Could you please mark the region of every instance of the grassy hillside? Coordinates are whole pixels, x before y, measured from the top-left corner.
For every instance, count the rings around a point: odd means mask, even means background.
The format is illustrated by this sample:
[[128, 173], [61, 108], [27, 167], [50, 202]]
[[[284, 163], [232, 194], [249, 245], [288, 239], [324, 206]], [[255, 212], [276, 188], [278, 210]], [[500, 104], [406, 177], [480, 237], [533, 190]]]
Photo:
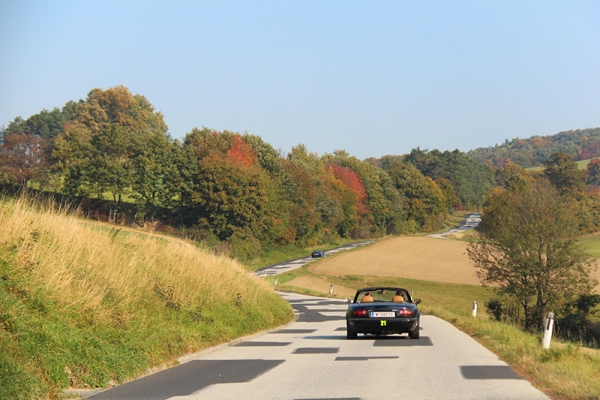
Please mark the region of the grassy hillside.
[[54, 398], [65, 388], [105, 387], [110, 381], [121, 382], [140, 376], [151, 367], [170, 364], [179, 356], [290, 321], [294, 315], [288, 304], [272, 291], [272, 286], [255, 277], [234, 261], [205, 252], [186, 242], [93, 225], [59, 210], [41, 211], [23, 201], [1, 200], [0, 205], [0, 398]]

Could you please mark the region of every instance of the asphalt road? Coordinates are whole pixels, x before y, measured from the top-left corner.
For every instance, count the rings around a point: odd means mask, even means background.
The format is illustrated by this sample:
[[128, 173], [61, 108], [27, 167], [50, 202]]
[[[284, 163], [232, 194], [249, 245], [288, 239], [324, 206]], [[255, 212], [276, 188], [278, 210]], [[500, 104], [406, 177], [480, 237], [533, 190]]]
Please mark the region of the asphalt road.
[[280, 329], [258, 335], [181, 359], [180, 365], [95, 395], [90, 399], [283, 399], [378, 399], [503, 399], [549, 399], [513, 371], [495, 355], [447, 322], [432, 316], [421, 316], [421, 338], [415, 341], [399, 335], [380, 337], [359, 335], [358, 340], [346, 341], [345, 315], [346, 305], [341, 300], [280, 293], [296, 310], [297, 320]]
[[[275, 275], [290, 271], [301, 267], [305, 264], [320, 259], [318, 258], [313, 258], [310, 256], [305, 257], [276, 264], [256, 270], [255, 274], [259, 276], [268, 276]], [[347, 244], [333, 249], [327, 250], [324, 253], [326, 257], [341, 251], [349, 250], [368, 244], [375, 242], [371, 240], [363, 242]]]
[[481, 222], [482, 215], [479, 213], [473, 213], [465, 216], [464, 220], [457, 227], [448, 229], [442, 233], [431, 234], [427, 236], [431, 236], [429, 237], [445, 238], [445, 235], [462, 233], [468, 230], [476, 228]]

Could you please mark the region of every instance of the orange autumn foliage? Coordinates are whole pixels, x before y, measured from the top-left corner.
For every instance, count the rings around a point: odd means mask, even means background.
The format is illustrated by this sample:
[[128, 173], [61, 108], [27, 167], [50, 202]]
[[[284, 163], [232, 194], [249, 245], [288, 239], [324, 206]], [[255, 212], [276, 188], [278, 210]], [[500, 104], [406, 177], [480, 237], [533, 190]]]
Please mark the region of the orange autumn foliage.
[[249, 167], [253, 165], [257, 160], [257, 152], [250, 146], [242, 140], [240, 136], [235, 136], [233, 142], [232, 146], [227, 152], [228, 157], [232, 160], [245, 166], [245, 167]]
[[366, 196], [366, 191], [358, 174], [352, 169], [336, 164], [330, 164], [327, 168], [335, 177], [341, 181], [358, 196], [357, 209], [359, 216], [364, 216], [369, 212], [368, 208], [365, 204]]

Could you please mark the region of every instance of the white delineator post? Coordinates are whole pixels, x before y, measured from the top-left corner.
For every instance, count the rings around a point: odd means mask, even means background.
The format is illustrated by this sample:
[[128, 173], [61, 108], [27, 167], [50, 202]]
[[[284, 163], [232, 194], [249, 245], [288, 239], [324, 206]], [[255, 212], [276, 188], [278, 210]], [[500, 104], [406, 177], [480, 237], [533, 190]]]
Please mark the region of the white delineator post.
[[476, 317], [477, 313], [477, 301], [475, 300], [474, 302], [473, 300], [472, 316], [475, 317]]
[[334, 287], [335, 286], [331, 285], [330, 286], [329, 294], [332, 295], [333, 295]]
[[543, 340], [543, 348], [545, 349], [549, 349], [551, 341], [553, 328], [554, 318], [554, 313], [552, 312], [548, 312], [545, 325]]

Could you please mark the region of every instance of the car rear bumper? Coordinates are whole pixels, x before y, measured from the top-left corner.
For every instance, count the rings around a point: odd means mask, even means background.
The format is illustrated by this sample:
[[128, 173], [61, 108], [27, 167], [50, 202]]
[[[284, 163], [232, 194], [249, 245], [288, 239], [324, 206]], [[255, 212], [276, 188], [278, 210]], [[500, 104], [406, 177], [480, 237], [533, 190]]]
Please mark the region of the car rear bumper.
[[347, 323], [354, 328], [357, 333], [406, 333], [418, 329], [419, 323], [419, 318], [404, 318], [390, 319], [380, 318], [382, 319], [374, 318], [361, 318], [359, 319], [347, 319]]

